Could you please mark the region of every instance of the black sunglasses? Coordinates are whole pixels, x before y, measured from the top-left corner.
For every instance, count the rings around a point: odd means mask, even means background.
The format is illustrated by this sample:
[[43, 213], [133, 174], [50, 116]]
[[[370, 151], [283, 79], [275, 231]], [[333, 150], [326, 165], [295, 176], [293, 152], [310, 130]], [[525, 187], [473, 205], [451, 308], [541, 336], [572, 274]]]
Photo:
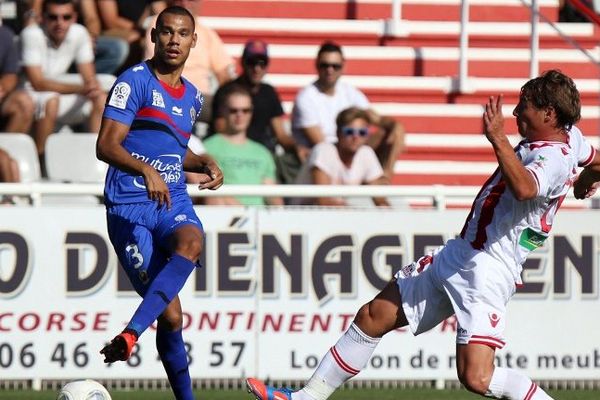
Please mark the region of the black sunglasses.
[[60, 19], [64, 20], [65, 21], [69, 21], [73, 18], [73, 14], [46, 14], [47, 18], [52, 21], [57, 21]]
[[252, 113], [252, 108], [228, 108], [227, 111], [231, 114], [239, 114], [237, 113], [249, 114], [251, 111]]
[[326, 70], [324, 69], [332, 68], [336, 71], [338, 71], [342, 69], [342, 64], [338, 63], [333, 63], [319, 62], [318, 64], [318, 68], [321, 69]]
[[262, 68], [265, 68], [268, 64], [267, 60], [258, 58], [252, 58], [254, 59], [250, 59], [244, 60], [244, 64], [250, 67], [254, 67], [258, 66]]

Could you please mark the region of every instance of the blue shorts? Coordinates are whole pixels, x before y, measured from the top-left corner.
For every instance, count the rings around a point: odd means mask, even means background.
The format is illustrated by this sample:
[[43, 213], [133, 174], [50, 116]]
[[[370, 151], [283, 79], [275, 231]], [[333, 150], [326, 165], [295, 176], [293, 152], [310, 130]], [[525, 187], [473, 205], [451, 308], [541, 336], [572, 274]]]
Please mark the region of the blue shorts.
[[120, 263], [126, 272], [136, 292], [143, 297], [149, 285], [164, 266], [171, 254], [169, 243], [170, 238], [174, 231], [184, 225], [194, 224], [203, 234], [203, 226], [196, 214], [189, 198], [183, 197], [179, 199], [172, 199], [172, 206], [169, 211], [165, 206], [159, 207], [156, 202], [114, 205], [107, 209], [107, 219], [108, 233]]

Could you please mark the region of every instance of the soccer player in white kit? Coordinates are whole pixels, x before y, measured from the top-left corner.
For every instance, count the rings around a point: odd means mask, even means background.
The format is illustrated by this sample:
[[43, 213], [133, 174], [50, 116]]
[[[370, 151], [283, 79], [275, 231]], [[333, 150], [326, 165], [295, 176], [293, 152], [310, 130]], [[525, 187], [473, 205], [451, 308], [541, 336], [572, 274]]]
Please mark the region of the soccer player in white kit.
[[553, 218], [576, 177], [578, 166], [598, 169], [597, 177], [600, 181], [600, 157], [574, 125], [580, 118], [580, 97], [572, 79], [556, 70], [550, 70], [526, 83], [521, 89], [519, 102], [513, 111], [522, 140], [514, 149], [504, 133], [504, 118], [502, 114], [502, 94], [498, 98], [490, 97], [483, 114], [484, 132], [495, 153], [499, 167], [485, 183], [476, 198], [459, 237], [449, 241], [436, 251], [401, 269], [387, 286], [371, 301], [360, 308], [351, 326], [323, 358], [313, 375], [301, 390], [275, 389], [254, 378], [247, 379], [248, 390], [259, 400], [324, 400], [346, 381], [360, 372], [366, 365], [381, 337], [392, 330], [408, 325], [415, 336], [430, 329], [455, 313], [458, 321], [456, 348], [458, 379], [469, 391], [488, 397], [503, 399], [536, 400], [552, 398], [527, 377], [516, 370], [494, 366], [495, 349], [505, 346], [506, 305], [521, 282], [522, 265], [529, 253], [544, 243], [553, 224]]

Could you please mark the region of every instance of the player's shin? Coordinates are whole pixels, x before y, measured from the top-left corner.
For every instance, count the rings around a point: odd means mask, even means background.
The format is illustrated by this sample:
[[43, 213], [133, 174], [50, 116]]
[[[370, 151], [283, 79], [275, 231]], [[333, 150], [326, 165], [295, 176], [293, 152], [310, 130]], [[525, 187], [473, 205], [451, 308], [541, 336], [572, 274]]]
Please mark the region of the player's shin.
[[175, 297], [183, 287], [187, 279], [197, 265], [183, 256], [175, 254], [164, 267], [151, 284], [148, 290], [129, 323], [127, 328], [136, 332], [138, 337], [153, 323]]
[[553, 400], [544, 390], [539, 387], [526, 376], [512, 369], [496, 367], [492, 376], [489, 387], [485, 395], [489, 397], [500, 399], [519, 400]]
[[156, 333], [156, 346], [173, 392], [176, 400], [194, 400], [188, 365], [187, 355], [183, 339], [181, 330], [173, 331], [159, 328]]
[[345, 382], [359, 373], [366, 365], [380, 340], [379, 338], [372, 338], [367, 335], [353, 322], [349, 328], [323, 358], [314, 373], [305, 386], [299, 393], [295, 393], [291, 396], [294, 400], [298, 398], [306, 399], [323, 400], [327, 399], [335, 390]]

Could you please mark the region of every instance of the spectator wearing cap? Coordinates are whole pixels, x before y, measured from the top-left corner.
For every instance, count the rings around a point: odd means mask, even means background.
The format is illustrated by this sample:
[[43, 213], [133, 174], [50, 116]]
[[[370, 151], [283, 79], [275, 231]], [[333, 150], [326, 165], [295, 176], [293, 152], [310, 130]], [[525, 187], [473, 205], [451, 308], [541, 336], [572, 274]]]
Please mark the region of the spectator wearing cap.
[[276, 146], [280, 145], [285, 151], [295, 151], [295, 143], [291, 135], [286, 132], [284, 125], [284, 113], [280, 99], [274, 87], [264, 82], [263, 79], [268, 69], [269, 59], [267, 43], [261, 40], [251, 39], [245, 45], [241, 59], [242, 74], [234, 80], [220, 87], [215, 94], [210, 132], [222, 132], [224, 128], [226, 112], [223, 106], [223, 98], [232, 86], [240, 86], [246, 88], [252, 96], [253, 114], [247, 133], [249, 138], [264, 145], [276, 158], [279, 180], [285, 182], [285, 172], [281, 160], [277, 157]]
[[[190, 11], [195, 18], [196, 23], [195, 32], [197, 36], [196, 46], [192, 48], [184, 68], [183, 75], [189, 80], [202, 92], [204, 99], [202, 111], [199, 120], [206, 123], [210, 122], [213, 95], [215, 88], [235, 78], [233, 58], [228, 55], [223, 42], [216, 32], [202, 23], [200, 18], [201, 0], [168, 0], [168, 6], [180, 6]], [[151, 58], [154, 51], [154, 45], [150, 39], [150, 29], [146, 33], [146, 58]], [[154, 26], [156, 21], [155, 16], [149, 26]], [[213, 79], [217, 81], [215, 86], [213, 83]]]
[[[381, 166], [373, 149], [366, 144], [369, 128], [370, 117], [367, 111], [355, 107], [351, 107], [340, 112], [336, 119], [336, 125], [337, 143], [322, 141], [314, 146], [307, 161], [302, 167], [296, 180], [296, 184], [341, 185], [379, 185], [388, 183]], [[338, 197], [322, 197], [314, 199], [304, 199], [294, 200], [294, 204], [315, 204], [323, 206], [347, 206], [346, 200]], [[376, 206], [389, 206], [387, 199], [376, 196], [373, 201]]]
[[338, 139], [336, 132], [336, 117], [343, 110], [350, 107], [356, 107], [367, 110], [370, 124], [373, 128], [373, 132], [367, 137], [367, 144], [374, 149], [388, 179], [392, 178], [395, 161], [404, 148], [404, 130], [402, 124], [389, 117], [379, 115], [371, 106], [366, 96], [358, 89], [342, 79], [345, 60], [340, 46], [334, 42], [326, 41], [321, 45], [316, 58], [317, 80], [300, 90], [296, 98], [292, 114], [292, 134], [296, 141], [301, 161], [305, 160], [313, 146], [322, 142], [336, 143]]

